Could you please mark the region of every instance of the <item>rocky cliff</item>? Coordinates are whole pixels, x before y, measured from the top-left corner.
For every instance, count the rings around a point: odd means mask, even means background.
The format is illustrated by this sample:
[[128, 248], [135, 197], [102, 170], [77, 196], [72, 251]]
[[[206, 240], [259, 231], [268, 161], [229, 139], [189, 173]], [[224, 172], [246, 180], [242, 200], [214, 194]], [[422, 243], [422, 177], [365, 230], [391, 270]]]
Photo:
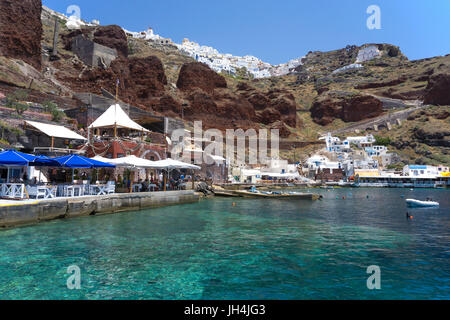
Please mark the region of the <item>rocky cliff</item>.
[[383, 111], [383, 105], [381, 101], [373, 96], [333, 91], [326, 91], [316, 98], [310, 111], [311, 112], [311, 116], [315, 122], [321, 125], [327, 125], [331, 123], [336, 119], [340, 119], [346, 122], [355, 122], [381, 115]]
[[41, 13], [42, 7], [41, 0], [2, 0], [0, 3], [0, 55], [10, 58], [18, 59], [28, 63], [40, 71], [41, 68], [41, 42], [42, 34]]
[[[129, 38], [119, 26], [102, 26], [86, 27], [72, 32], [62, 26], [58, 45], [59, 51], [57, 59], [43, 59], [43, 71], [38, 75], [7, 58], [20, 59], [38, 68], [41, 66], [41, 34], [44, 27], [43, 47], [47, 50], [52, 43], [54, 18], [47, 14], [42, 17], [45, 23], [41, 24], [39, 18], [41, 5], [39, 0], [26, 0], [22, 1], [2, 0], [0, 4], [0, 54], [7, 57], [0, 57], [0, 82], [17, 87], [33, 86], [34, 91], [45, 91], [45, 100], [56, 100], [64, 95], [67, 100], [76, 92], [89, 92], [101, 94], [103, 88], [113, 93], [119, 79], [119, 98], [125, 102], [146, 110], [188, 121], [202, 120], [205, 127], [222, 129], [233, 128], [278, 128], [282, 137], [300, 141], [317, 141], [319, 134], [332, 129], [344, 129], [356, 122], [381, 115], [388, 107], [385, 102], [396, 98], [395, 108], [406, 108], [424, 103], [433, 104], [445, 108], [450, 104], [449, 95], [450, 56], [409, 61], [396, 46], [388, 44], [370, 44], [359, 46], [351, 46], [327, 52], [314, 51], [307, 54], [292, 75], [254, 80], [216, 73], [204, 64], [195, 62], [177, 50], [139, 39]], [[117, 50], [119, 57], [113, 61], [109, 67], [91, 67], [84, 64], [71, 50], [72, 40], [79, 34], [95, 42]], [[361, 53], [365, 50], [374, 50], [375, 56], [367, 58]], [[412, 139], [424, 136], [419, 130], [408, 136]], [[426, 124], [419, 121], [417, 125], [419, 129]]]

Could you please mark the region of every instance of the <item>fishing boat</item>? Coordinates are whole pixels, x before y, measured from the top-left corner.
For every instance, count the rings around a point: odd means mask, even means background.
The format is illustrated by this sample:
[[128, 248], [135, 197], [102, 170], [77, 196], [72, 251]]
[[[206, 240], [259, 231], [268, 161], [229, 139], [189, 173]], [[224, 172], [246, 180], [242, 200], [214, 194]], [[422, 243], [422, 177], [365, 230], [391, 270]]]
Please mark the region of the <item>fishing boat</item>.
[[251, 198], [259, 198], [282, 199], [286, 199], [297, 200], [301, 199], [306, 200], [319, 200], [322, 196], [318, 194], [310, 193], [284, 192], [280, 192], [270, 191], [266, 192], [262, 191], [253, 191], [239, 190], [233, 191], [237, 196]]
[[430, 200], [424, 201], [423, 201], [415, 199], [406, 199], [407, 206], [412, 207], [438, 207], [439, 205], [439, 203], [434, 201], [428, 201]]

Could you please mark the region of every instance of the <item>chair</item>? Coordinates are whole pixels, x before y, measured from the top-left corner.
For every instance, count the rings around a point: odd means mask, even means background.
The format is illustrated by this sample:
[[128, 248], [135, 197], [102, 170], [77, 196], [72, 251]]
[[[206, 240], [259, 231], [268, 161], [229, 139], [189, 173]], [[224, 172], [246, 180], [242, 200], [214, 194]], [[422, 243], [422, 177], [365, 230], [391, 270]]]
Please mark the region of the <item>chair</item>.
[[106, 193], [109, 194], [111, 194], [115, 193], [115, 182], [113, 181], [108, 181], [106, 185], [107, 185], [106, 189]]

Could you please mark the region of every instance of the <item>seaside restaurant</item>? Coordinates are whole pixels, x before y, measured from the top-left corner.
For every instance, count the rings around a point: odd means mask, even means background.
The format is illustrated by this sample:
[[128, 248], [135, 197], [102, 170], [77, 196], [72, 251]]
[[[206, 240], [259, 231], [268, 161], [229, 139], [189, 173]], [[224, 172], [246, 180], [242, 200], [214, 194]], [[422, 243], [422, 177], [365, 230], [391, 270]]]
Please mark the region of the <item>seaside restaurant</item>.
[[[7, 150], [0, 152], [0, 198], [17, 200], [33, 198], [38, 199], [47, 199], [59, 197], [71, 197], [87, 195], [103, 195], [115, 192], [115, 187], [113, 183], [109, 182], [105, 184], [96, 183], [90, 184], [86, 181], [81, 184], [73, 184], [74, 173], [76, 169], [115, 168], [115, 165], [87, 158], [74, 154], [62, 157], [51, 158], [44, 156], [37, 156], [19, 152], [15, 150]], [[38, 175], [29, 175], [30, 172], [37, 172], [33, 169], [37, 167], [55, 168], [72, 171], [72, 182], [66, 182], [57, 184], [52, 182], [42, 181], [40, 169]]]

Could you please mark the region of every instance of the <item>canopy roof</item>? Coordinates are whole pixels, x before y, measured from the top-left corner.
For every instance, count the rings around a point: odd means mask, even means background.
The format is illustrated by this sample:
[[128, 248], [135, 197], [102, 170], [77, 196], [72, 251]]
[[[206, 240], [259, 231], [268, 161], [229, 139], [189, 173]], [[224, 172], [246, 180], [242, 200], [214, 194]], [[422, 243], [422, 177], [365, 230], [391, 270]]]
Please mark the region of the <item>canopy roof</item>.
[[110, 128], [114, 127], [131, 129], [139, 131], [149, 132], [149, 131], [132, 120], [130, 118], [124, 111], [119, 104], [115, 104], [110, 106], [106, 111], [89, 126], [89, 128]]
[[194, 165], [180, 161], [169, 158], [163, 160], [155, 161], [155, 163], [161, 167], [169, 170], [176, 169], [193, 169], [197, 170], [202, 169], [198, 166]]
[[138, 168], [165, 168], [155, 163], [157, 162], [137, 157], [133, 155], [131, 155], [126, 157], [113, 159], [106, 159], [102, 157], [96, 157], [92, 159], [103, 161], [113, 164], [117, 166], [125, 167]]
[[108, 163], [99, 161], [81, 156], [79, 155], [73, 154], [71, 155], [55, 158], [51, 159], [54, 160], [58, 162], [60, 167], [73, 168], [115, 168], [115, 165]]
[[75, 140], [87, 140], [86, 138], [74, 132], [63, 126], [61, 126], [31, 121], [26, 120], [25, 123], [31, 126], [40, 131], [48, 136], [58, 138], [70, 139]]

